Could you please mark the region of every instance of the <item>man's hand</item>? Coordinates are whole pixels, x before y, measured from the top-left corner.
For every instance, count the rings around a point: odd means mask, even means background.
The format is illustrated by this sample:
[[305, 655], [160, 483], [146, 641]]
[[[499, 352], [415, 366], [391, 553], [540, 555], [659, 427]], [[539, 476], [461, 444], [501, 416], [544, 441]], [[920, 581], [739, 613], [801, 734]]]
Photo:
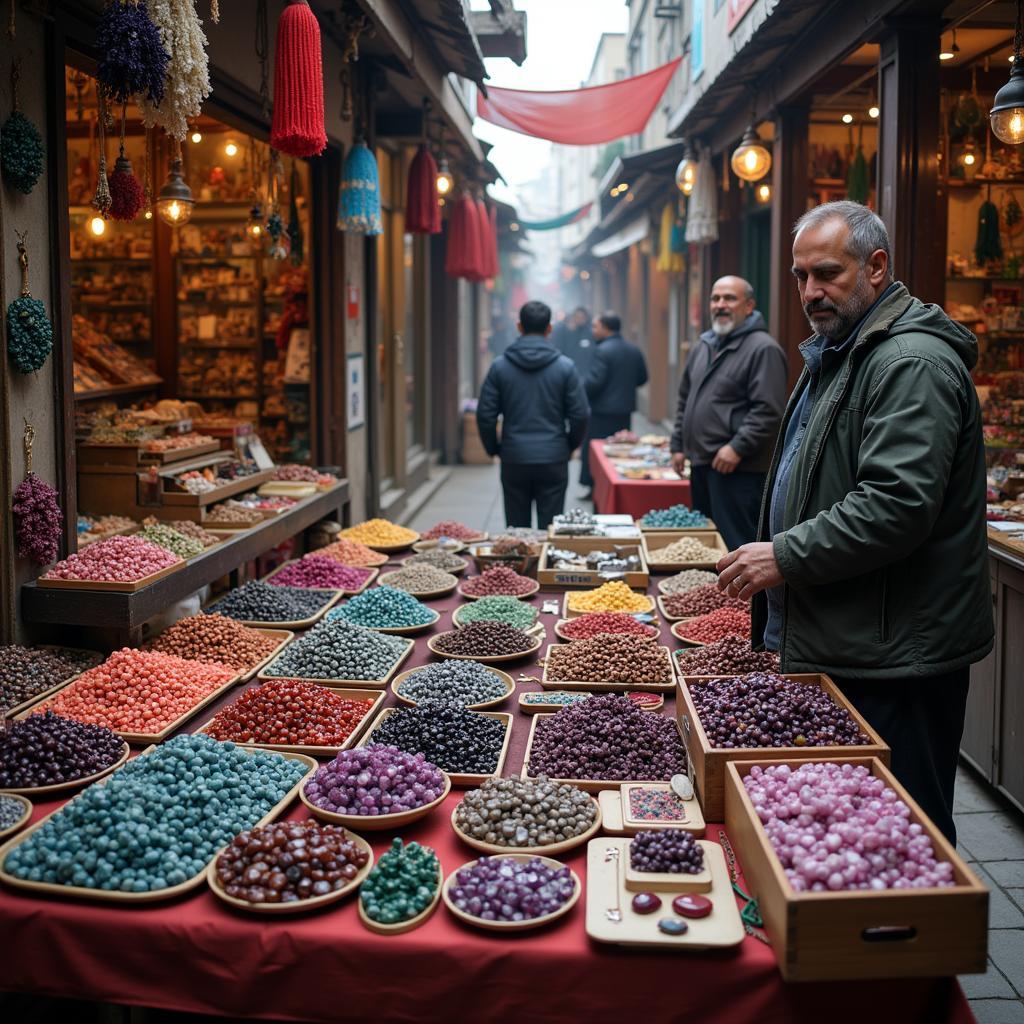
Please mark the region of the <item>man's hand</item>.
[[676, 452], [671, 454], [671, 461], [672, 467], [681, 478], [683, 478], [686, 461], [686, 457], [684, 453], [680, 452]]
[[724, 444], [717, 452], [712, 461], [712, 469], [722, 474], [729, 474], [735, 471], [741, 461], [741, 456], [728, 444]]
[[729, 596], [749, 601], [758, 592], [780, 585], [785, 581], [777, 565], [772, 542], [747, 543], [724, 556], [716, 565], [719, 575], [717, 587]]

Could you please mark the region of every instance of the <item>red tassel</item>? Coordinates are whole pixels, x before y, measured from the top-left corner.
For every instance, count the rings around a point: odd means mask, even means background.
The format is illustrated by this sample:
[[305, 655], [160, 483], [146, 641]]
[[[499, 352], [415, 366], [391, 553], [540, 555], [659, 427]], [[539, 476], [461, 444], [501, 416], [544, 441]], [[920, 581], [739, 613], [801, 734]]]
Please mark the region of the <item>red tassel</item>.
[[494, 279], [500, 277], [501, 271], [498, 247], [497, 210], [496, 206], [491, 205], [489, 216], [490, 228], [490, 245], [488, 253], [490, 262], [489, 271], [489, 276]]
[[476, 269], [475, 280], [483, 281], [492, 276], [490, 265], [490, 220], [486, 204], [483, 199], [477, 198], [475, 202], [477, 213], [477, 226], [480, 242], [479, 260]]
[[449, 222], [446, 255], [446, 271], [450, 276], [463, 277], [472, 280], [480, 280], [481, 254], [477, 204], [471, 196], [464, 194], [455, 202]]
[[421, 144], [409, 167], [405, 222], [405, 230], [410, 233], [425, 234], [435, 234], [441, 232], [441, 211], [436, 192], [437, 165], [430, 151], [425, 144]]
[[291, 0], [278, 20], [275, 59], [274, 105], [270, 145], [280, 152], [297, 157], [306, 157], [320, 154], [326, 146], [321, 43], [319, 25], [306, 0]]

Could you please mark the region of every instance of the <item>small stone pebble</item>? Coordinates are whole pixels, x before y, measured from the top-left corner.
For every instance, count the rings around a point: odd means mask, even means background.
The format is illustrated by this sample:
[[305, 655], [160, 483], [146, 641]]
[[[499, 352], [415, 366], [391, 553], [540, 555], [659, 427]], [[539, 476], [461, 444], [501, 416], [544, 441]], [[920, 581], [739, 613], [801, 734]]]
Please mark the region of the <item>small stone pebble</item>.
[[214, 614], [200, 614], [180, 619], [148, 644], [147, 649], [192, 660], [225, 665], [239, 671], [247, 671], [264, 659], [278, 646], [279, 641], [222, 615]]
[[593, 514], [580, 508], [573, 508], [566, 513], [554, 516], [552, 523], [553, 533], [564, 535], [582, 535], [595, 533], [597, 529], [597, 522]]
[[479, 621], [438, 635], [434, 641], [434, 647], [438, 653], [474, 657], [490, 657], [519, 654], [524, 654], [537, 646], [537, 641], [524, 632], [503, 622]]
[[90, 545], [81, 552], [69, 556], [55, 565], [43, 575], [42, 579], [75, 580], [89, 582], [133, 582], [182, 562], [180, 558], [166, 549], [138, 536], [113, 536]]
[[630, 614], [614, 612], [605, 612], [601, 613], [588, 613], [562, 623], [559, 628], [562, 635], [572, 641], [592, 638], [602, 633], [630, 634], [650, 639], [657, 637], [659, 632], [657, 628], [640, 622]]
[[446, 660], [417, 670], [402, 681], [398, 688], [398, 694], [414, 703], [437, 701], [464, 706], [492, 701], [506, 696], [506, 686], [503, 680], [485, 666], [473, 661]]
[[385, 678], [408, 647], [408, 642], [400, 637], [384, 634], [352, 624], [342, 619], [319, 623], [287, 647], [264, 671], [270, 676], [316, 679], [373, 681]]
[[405, 565], [412, 565], [425, 564], [446, 572], [453, 573], [464, 570], [468, 567], [468, 562], [454, 553], [437, 548], [417, 553], [406, 559]]
[[749, 642], [751, 631], [751, 620], [749, 611], [730, 608], [721, 608], [699, 617], [688, 620], [678, 631], [689, 640], [705, 643], [717, 641], [729, 636], [736, 636], [744, 638]]
[[24, 816], [26, 808], [22, 802], [7, 794], [0, 794], [0, 833], [10, 828]]
[[721, 608], [728, 608], [741, 611], [749, 612], [749, 602], [728, 596], [718, 589], [717, 584], [707, 584], [687, 591], [681, 594], [667, 595], [663, 597], [662, 604], [666, 614], [674, 618], [687, 618], [700, 616]]
[[655, 822], [684, 820], [687, 816], [686, 805], [680, 797], [670, 790], [645, 787], [630, 787], [629, 792], [629, 816], [632, 820]]
[[500, 596], [502, 595], [513, 596], [532, 594], [537, 588], [537, 582], [519, 574], [506, 565], [497, 565], [489, 568], [479, 575], [467, 578], [461, 585], [460, 590], [465, 595], [475, 597]]
[[438, 569], [428, 564], [417, 563], [411, 564], [406, 563], [404, 567], [398, 570], [384, 574], [379, 581], [382, 584], [414, 594], [430, 594], [453, 589], [459, 581], [452, 574]]
[[676, 918], [663, 918], [658, 921], [658, 928], [662, 933], [674, 936], [681, 936], [687, 933], [689, 929], [687, 922]]
[[547, 679], [554, 681], [567, 681], [621, 683], [625, 686], [640, 684], [670, 684], [674, 678], [671, 665], [665, 649], [646, 638], [629, 634], [602, 633], [590, 638], [552, 647], [547, 658]]
[[346, 539], [353, 540], [371, 547], [391, 547], [406, 546], [416, 541], [419, 537], [416, 532], [381, 518], [375, 518], [350, 527], [341, 531], [340, 536]]
[[424, 625], [433, 621], [436, 613], [407, 592], [382, 584], [352, 598], [342, 606], [331, 610], [326, 617], [328, 621], [341, 619], [350, 623], [372, 629], [389, 629], [409, 628]]
[[506, 732], [506, 723], [500, 719], [452, 705], [434, 702], [394, 709], [373, 731], [373, 741], [393, 746], [412, 754], [419, 753], [446, 772], [489, 775], [497, 771]]
[[189, 558], [201, 553], [206, 549], [203, 542], [195, 538], [188, 537], [169, 526], [157, 523], [143, 526], [136, 536], [143, 538], [167, 550], [181, 558]]
[[0, 715], [57, 685], [70, 677], [102, 661], [102, 656], [93, 652], [62, 648], [53, 649], [24, 647], [20, 645], [0, 646]]
[[659, 588], [663, 595], [681, 594], [707, 584], [715, 584], [718, 578], [716, 573], [704, 570], [688, 569], [659, 581]]
[[365, 584], [372, 571], [368, 569], [342, 565], [332, 559], [310, 554], [297, 561], [288, 564], [266, 581], [272, 585], [309, 588], [357, 590]]
[[575, 884], [570, 868], [563, 866], [553, 867], [536, 857], [524, 863], [500, 857], [485, 857], [457, 871], [449, 892], [453, 904], [463, 913], [489, 921], [520, 922], [550, 915], [564, 906], [575, 893]]
[[525, 630], [531, 628], [537, 620], [538, 614], [537, 608], [517, 598], [508, 596], [488, 596], [462, 606], [458, 610], [459, 625], [465, 625], [479, 621], [490, 621], [503, 622], [517, 629]]
[[361, 543], [346, 538], [342, 538], [332, 543], [317, 549], [312, 553], [319, 557], [330, 558], [345, 565], [360, 567], [378, 567], [388, 561], [388, 556], [372, 549]]
[[415, 918], [430, 906], [441, 884], [440, 863], [434, 851], [415, 842], [403, 845], [402, 839], [395, 837], [389, 850], [385, 851], [369, 873], [360, 890], [360, 898], [363, 911], [370, 920], [386, 925], [398, 924]]
[[652, 528], [683, 529], [703, 528], [708, 526], [709, 520], [702, 512], [690, 508], [683, 504], [677, 504], [664, 509], [651, 509], [640, 520], [641, 525]]
[[713, 909], [713, 902], [708, 898], [698, 893], [683, 893], [673, 899], [672, 906], [674, 912], [686, 918], [699, 919], [709, 916]]
[[691, 832], [681, 829], [670, 828], [637, 832], [629, 845], [630, 867], [635, 871], [649, 873], [700, 874], [704, 867], [703, 851]]
[[666, 546], [656, 548], [649, 539], [648, 544], [648, 560], [651, 564], [674, 563], [689, 563], [714, 564], [720, 560], [724, 553], [694, 537], [684, 537]]
[[736, 636], [728, 636], [699, 648], [684, 648], [675, 652], [677, 666], [685, 676], [711, 675], [715, 674], [736, 675], [754, 671], [778, 672], [781, 661], [777, 652], [752, 650], [748, 639]]
[[206, 614], [220, 614], [239, 621], [280, 623], [303, 621], [315, 615], [332, 598], [333, 594], [301, 588], [274, 586], [262, 581], [251, 580], [229, 592], [214, 604], [204, 610]]
[[653, 601], [648, 596], [634, 592], [628, 585], [620, 580], [606, 583], [595, 589], [591, 590], [569, 592], [567, 604], [569, 612], [626, 612], [630, 613], [649, 612], [653, 610]]
[[108, 768], [124, 755], [124, 741], [109, 729], [48, 713], [30, 715], [27, 719], [7, 723], [0, 733], [0, 789], [34, 788], [72, 782]]
[[425, 532], [421, 533], [421, 540], [436, 540], [444, 537], [464, 541], [470, 541], [479, 539], [484, 531], [466, 525], [460, 522], [446, 520], [438, 523]]

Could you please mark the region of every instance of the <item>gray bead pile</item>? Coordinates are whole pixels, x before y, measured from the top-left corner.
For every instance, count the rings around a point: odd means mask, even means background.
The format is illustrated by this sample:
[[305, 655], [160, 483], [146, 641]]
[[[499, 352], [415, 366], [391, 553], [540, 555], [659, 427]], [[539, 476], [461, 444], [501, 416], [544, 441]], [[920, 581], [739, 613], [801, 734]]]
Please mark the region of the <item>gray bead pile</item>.
[[402, 638], [380, 633], [338, 619], [319, 623], [303, 636], [288, 646], [265, 670], [270, 676], [313, 679], [376, 680], [385, 678], [409, 644]]
[[406, 559], [405, 565], [424, 564], [446, 572], [452, 573], [466, 568], [467, 564], [466, 560], [453, 553], [439, 549], [431, 549], [413, 555]]
[[479, 662], [448, 660], [424, 667], [402, 681], [398, 689], [401, 695], [411, 701], [435, 701], [464, 706], [495, 700], [505, 695], [506, 689], [504, 682]]
[[457, 581], [456, 577], [430, 565], [420, 563], [408, 565], [387, 575], [381, 583], [414, 594], [431, 593], [456, 587]]
[[25, 805], [19, 800], [4, 794], [0, 794], [0, 831], [6, 830], [15, 824], [22, 816], [25, 810]]

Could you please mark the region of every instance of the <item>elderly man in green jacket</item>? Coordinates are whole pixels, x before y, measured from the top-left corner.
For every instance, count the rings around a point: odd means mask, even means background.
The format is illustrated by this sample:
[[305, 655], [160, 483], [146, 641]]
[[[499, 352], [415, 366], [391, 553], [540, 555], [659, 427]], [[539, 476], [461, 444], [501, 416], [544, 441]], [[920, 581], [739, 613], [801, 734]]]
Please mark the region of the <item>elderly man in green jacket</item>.
[[955, 842], [952, 808], [957, 755], [964, 722], [970, 667], [993, 647], [993, 625], [987, 563], [985, 468], [980, 407], [969, 372], [979, 356], [975, 337], [933, 305], [923, 304], [892, 276], [889, 239], [882, 220], [865, 206], [844, 200], [813, 208], [795, 224], [792, 269], [813, 336], [799, 347], [806, 365], [788, 402], [762, 503], [758, 541], [730, 552], [719, 564], [719, 586], [730, 595], [753, 600], [753, 644], [780, 651], [783, 672], [827, 672], [891, 747], [893, 772], [944, 833]]

